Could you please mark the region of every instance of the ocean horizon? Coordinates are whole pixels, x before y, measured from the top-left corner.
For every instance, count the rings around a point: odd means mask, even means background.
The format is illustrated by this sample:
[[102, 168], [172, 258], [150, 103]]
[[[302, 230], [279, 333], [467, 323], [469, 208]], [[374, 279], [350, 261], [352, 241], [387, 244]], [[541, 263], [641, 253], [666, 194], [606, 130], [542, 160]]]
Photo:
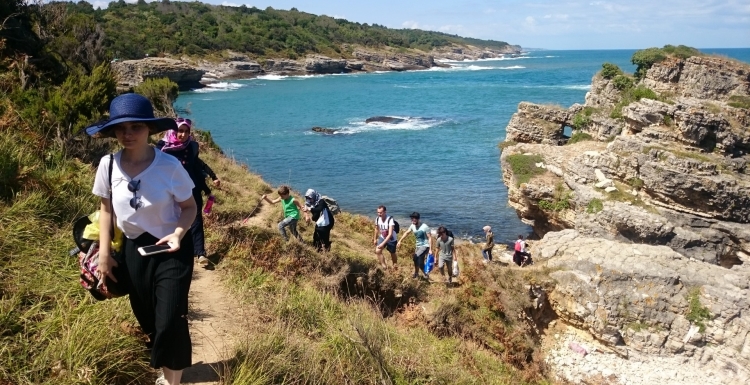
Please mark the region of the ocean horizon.
[[[410, 212], [418, 211], [429, 226], [444, 225], [463, 238], [480, 239], [484, 225], [492, 226], [498, 243], [512, 242], [518, 234], [529, 234], [531, 230], [507, 204], [507, 190], [502, 181], [499, 143], [505, 139], [505, 126], [521, 101], [559, 105], [566, 108], [575, 103], [583, 103], [592, 78], [604, 62], [612, 62], [630, 74], [636, 69], [629, 61], [635, 50], [613, 50], [547, 50], [531, 51], [518, 57], [464, 61], [446, 61], [452, 68], [434, 68], [422, 71], [285, 76], [265, 75], [253, 79], [222, 81], [194, 91], [181, 93], [174, 106], [194, 120], [197, 127], [211, 132], [214, 139], [228, 155], [243, 163], [274, 186], [286, 183], [299, 193], [311, 188], [337, 199], [343, 210], [374, 218], [377, 206], [386, 205], [389, 213], [406, 226]], [[750, 62], [750, 49], [709, 49], [701, 51]], [[387, 115], [400, 119], [392, 123], [366, 123], [367, 118]], [[336, 130], [335, 134], [327, 135], [310, 131], [315, 126]]]

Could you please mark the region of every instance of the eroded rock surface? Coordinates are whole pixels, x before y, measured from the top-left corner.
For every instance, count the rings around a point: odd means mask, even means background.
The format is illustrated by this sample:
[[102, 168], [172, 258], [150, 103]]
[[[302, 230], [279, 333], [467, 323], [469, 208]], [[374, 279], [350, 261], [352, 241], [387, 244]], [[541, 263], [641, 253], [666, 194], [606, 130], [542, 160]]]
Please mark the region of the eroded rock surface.
[[180, 60], [165, 58], [146, 58], [141, 60], [130, 60], [115, 62], [111, 64], [118, 80], [118, 87], [124, 88], [128, 88], [136, 86], [145, 80], [151, 78], [167, 78], [178, 84], [181, 89], [188, 89], [192, 87], [200, 86], [200, 81], [205, 71], [195, 68], [189, 64]]
[[[535, 249], [537, 260], [555, 270], [551, 275], [557, 286], [548, 296], [557, 315], [567, 323], [587, 332], [622, 354], [635, 350], [640, 354], [684, 356], [686, 361], [713, 371], [731, 383], [746, 383], [750, 378], [750, 317], [749, 310], [750, 254], [750, 112], [728, 105], [732, 96], [748, 97], [750, 65], [716, 57], [694, 57], [686, 59], [670, 59], [653, 66], [639, 85], [655, 90], [658, 100], [644, 98], [623, 106], [623, 93], [614, 86], [614, 82], [596, 74], [584, 105], [574, 105], [569, 108], [521, 103], [509, 123], [501, 161], [510, 204], [524, 222], [530, 224], [542, 240]], [[572, 144], [563, 133], [566, 126], [577, 128], [574, 138], [585, 140]], [[694, 314], [703, 307], [707, 310], [698, 319]]]

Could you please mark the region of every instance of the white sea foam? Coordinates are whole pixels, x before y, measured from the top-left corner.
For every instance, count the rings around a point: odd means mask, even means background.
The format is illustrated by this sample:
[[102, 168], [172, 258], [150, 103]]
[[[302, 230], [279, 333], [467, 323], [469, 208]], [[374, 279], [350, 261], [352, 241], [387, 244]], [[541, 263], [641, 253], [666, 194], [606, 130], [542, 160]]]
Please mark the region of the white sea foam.
[[481, 62], [504, 61], [520, 60], [533, 59], [537, 59], [554, 58], [559, 56], [518, 56], [514, 57], [505, 57], [489, 58], [485, 58], [469, 60], [462, 60], [440, 59], [435, 61], [443, 63], [470, 63]]
[[194, 90], [194, 92], [199, 93], [205, 93], [225, 91], [232, 91], [244, 87], [244, 85], [240, 83], [224, 82], [219, 82], [215, 83], [210, 83], [206, 85], [206, 87]]
[[450, 121], [451, 120], [445, 119], [426, 118], [416, 117], [390, 116], [394, 118], [403, 119], [403, 121], [396, 123], [375, 122], [367, 123], [363, 120], [359, 119], [352, 120], [347, 126], [335, 127], [337, 134], [350, 135], [364, 132], [390, 130], [424, 130], [435, 127]]
[[566, 89], [584, 90], [588, 90], [592, 87], [591, 86], [590, 84], [582, 84], [580, 85], [547, 85], [525, 86], [522, 87], [526, 88], [545, 88]]
[[494, 66], [462, 65], [457, 65], [455, 66], [446, 68], [444, 67], [433, 67], [428, 70], [431, 71], [449, 71], [469, 71], [492, 70], [496, 70], [523, 69], [527, 67], [521, 66], [510, 66], [498, 67]]

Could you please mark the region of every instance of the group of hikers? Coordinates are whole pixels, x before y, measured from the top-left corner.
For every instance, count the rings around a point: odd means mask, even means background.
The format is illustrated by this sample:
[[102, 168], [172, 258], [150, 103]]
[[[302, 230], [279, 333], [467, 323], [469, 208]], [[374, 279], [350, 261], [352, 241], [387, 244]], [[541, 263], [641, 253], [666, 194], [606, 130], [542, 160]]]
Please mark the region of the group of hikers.
[[[134, 314], [148, 340], [146, 345], [150, 352], [150, 366], [158, 370], [157, 385], [180, 385], [183, 369], [192, 365], [191, 344], [187, 318], [189, 293], [195, 255], [200, 266], [209, 264], [205, 247], [203, 213], [210, 213], [214, 198], [205, 178], [210, 177], [217, 188], [221, 182], [212, 169], [199, 158], [199, 146], [192, 134], [192, 120], [180, 118], [155, 117], [151, 102], [142, 95], [129, 93], [118, 96], [111, 102], [108, 119], [91, 125], [85, 129], [90, 136], [116, 138], [122, 149], [101, 159], [96, 175], [92, 192], [100, 198], [99, 228], [113, 230], [99, 232], [97, 277], [105, 291], [107, 284], [125, 287]], [[424, 267], [426, 254], [437, 254], [439, 270], [450, 286], [454, 275], [451, 267], [457, 261], [453, 234], [441, 225], [434, 234], [426, 224], [420, 222], [420, 213], [410, 214], [411, 224], [406, 232], [397, 240], [398, 224], [381, 205], [377, 210], [373, 240], [376, 255], [382, 268], [388, 269], [382, 250], [390, 252], [393, 271], [397, 269], [396, 250], [409, 233], [414, 234], [416, 241], [413, 278], [430, 278]], [[305, 192], [303, 205], [293, 199], [288, 186], [280, 186], [277, 200], [264, 195], [261, 199], [271, 203], [281, 203], [284, 219], [277, 225], [281, 235], [288, 241], [287, 228], [294, 238], [301, 239], [296, 225], [303, 215], [307, 221], [314, 221], [313, 245], [319, 251], [325, 252], [331, 249], [330, 234], [335, 222], [334, 213], [339, 210], [312, 188]], [[519, 266], [531, 261], [520, 235], [516, 245], [514, 260]], [[482, 250], [485, 263], [492, 260], [493, 235], [490, 226], [485, 226], [486, 243]], [[122, 231], [124, 241], [116, 253], [112, 248], [115, 226]], [[155, 245], [165, 245], [162, 253], [147, 254], [142, 250]], [[149, 144], [149, 136], [167, 131], [155, 147]], [[204, 192], [208, 202], [202, 211]]]
[[[398, 240], [398, 234], [400, 229], [397, 221], [391, 216], [387, 215], [387, 208], [381, 204], [377, 209], [373, 239], [377, 259], [383, 271], [389, 269], [383, 254], [384, 249], [389, 252], [391, 259], [391, 270], [398, 271], [396, 250], [410, 233], [415, 236], [415, 250], [413, 254], [414, 271], [411, 278], [423, 277], [429, 281], [429, 270], [425, 266], [428, 254], [437, 255], [441, 276], [445, 276], [446, 283], [451, 284], [454, 277], [452, 270], [453, 263], [458, 263], [455, 250], [455, 240], [452, 233], [443, 226], [438, 227], [433, 233], [428, 225], [420, 221], [420, 214], [414, 211], [410, 216], [411, 224]], [[330, 232], [334, 224], [334, 216], [327, 202], [314, 189], [307, 189], [304, 206], [292, 197], [289, 186], [281, 185], [277, 191], [279, 198], [271, 199], [265, 194], [261, 198], [271, 204], [281, 203], [284, 218], [276, 225], [283, 238], [288, 241], [287, 229], [295, 239], [301, 241], [302, 237], [297, 230], [297, 224], [304, 214], [306, 222], [315, 221], [316, 225], [313, 236], [313, 245], [319, 251], [330, 251]], [[520, 267], [530, 263], [532, 257], [526, 250], [526, 244], [521, 234], [515, 244], [513, 261]], [[495, 245], [493, 232], [490, 226], [484, 226], [485, 240], [482, 250], [483, 262], [488, 263], [492, 261], [492, 250]], [[437, 237], [433, 243], [433, 236]]]

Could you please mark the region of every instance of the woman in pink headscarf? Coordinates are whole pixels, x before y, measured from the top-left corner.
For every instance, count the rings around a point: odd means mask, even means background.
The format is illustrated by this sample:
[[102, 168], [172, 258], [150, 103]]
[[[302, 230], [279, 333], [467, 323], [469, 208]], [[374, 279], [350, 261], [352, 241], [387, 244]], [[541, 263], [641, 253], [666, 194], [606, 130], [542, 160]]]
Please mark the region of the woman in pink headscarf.
[[[216, 186], [220, 186], [220, 181], [213, 172], [199, 157], [199, 144], [194, 139], [191, 132], [193, 122], [189, 119], [176, 118], [177, 130], [168, 130], [161, 141], [157, 143], [156, 147], [178, 159], [186, 170], [194, 183], [193, 196], [199, 208], [203, 206], [203, 198], [201, 192], [205, 192], [209, 197], [209, 201], [213, 201], [213, 197], [206, 183], [206, 173], [211, 176]], [[199, 209], [191, 229], [193, 235], [194, 251], [198, 258], [198, 263], [204, 266], [208, 264], [205, 247], [205, 238], [202, 214]]]

